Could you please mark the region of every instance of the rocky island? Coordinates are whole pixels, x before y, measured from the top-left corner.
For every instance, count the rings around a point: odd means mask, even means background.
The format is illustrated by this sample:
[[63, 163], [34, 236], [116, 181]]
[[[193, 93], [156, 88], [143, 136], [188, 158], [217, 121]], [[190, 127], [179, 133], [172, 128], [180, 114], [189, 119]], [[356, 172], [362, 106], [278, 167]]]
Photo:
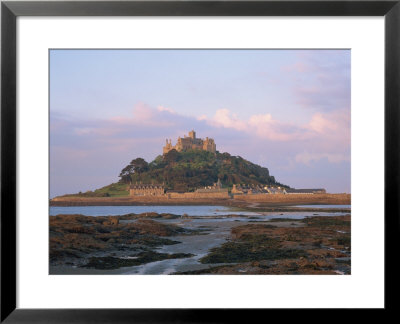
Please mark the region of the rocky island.
[[195, 132], [191, 131], [188, 136], [178, 138], [176, 146], [172, 146], [171, 140], [167, 140], [162, 153], [149, 163], [142, 158], [136, 158], [120, 171], [119, 181], [96, 190], [55, 197], [49, 201], [51, 206], [136, 205], [156, 204], [161, 205], [198, 204], [236, 206], [250, 206], [254, 203], [273, 205], [321, 204], [342, 205], [350, 204], [350, 194], [327, 194], [324, 188], [308, 189], [294, 189], [289, 186], [278, 182], [270, 173], [268, 168], [257, 165], [239, 156], [235, 156], [217, 151], [215, 141], [210, 138], [203, 139], [197, 138]]

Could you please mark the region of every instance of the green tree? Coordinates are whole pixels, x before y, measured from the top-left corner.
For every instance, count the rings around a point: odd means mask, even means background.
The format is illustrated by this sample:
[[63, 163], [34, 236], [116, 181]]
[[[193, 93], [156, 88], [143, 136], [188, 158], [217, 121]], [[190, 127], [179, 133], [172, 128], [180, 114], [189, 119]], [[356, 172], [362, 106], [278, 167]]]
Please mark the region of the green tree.
[[121, 170], [119, 177], [121, 178], [121, 182], [128, 183], [129, 183], [131, 179], [131, 175], [133, 172], [133, 166], [130, 164], [129, 164]]
[[167, 163], [176, 162], [178, 161], [179, 157], [179, 153], [174, 149], [173, 149], [168, 152], [168, 153], [164, 155], [164, 159]]
[[122, 169], [119, 175], [121, 179], [120, 181], [125, 183], [129, 183], [131, 181], [133, 173], [134, 174], [141, 174], [146, 172], [149, 170], [149, 166], [147, 162], [142, 158], [137, 158], [133, 160], [127, 166]]
[[132, 164], [133, 171], [140, 174], [145, 172], [149, 170], [149, 166], [147, 162], [142, 158], [137, 158], [133, 160], [132, 160], [130, 164], [131, 166]]

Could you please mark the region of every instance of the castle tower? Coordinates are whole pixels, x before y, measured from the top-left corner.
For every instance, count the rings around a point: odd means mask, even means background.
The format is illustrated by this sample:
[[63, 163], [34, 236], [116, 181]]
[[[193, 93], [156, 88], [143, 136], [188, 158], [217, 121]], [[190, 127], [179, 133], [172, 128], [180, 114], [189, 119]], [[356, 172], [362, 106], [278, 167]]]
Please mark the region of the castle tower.
[[216, 187], [220, 189], [221, 187], [222, 189], [222, 185], [220, 180], [218, 177], [218, 180], [216, 184]]
[[196, 137], [196, 134], [194, 130], [193, 130], [189, 132], [189, 137], [193, 139], [197, 138]]
[[163, 148], [163, 154], [165, 154], [169, 152], [169, 151], [173, 149], [172, 143], [171, 142], [171, 138], [168, 142], [168, 139], [166, 139], [166, 144]]
[[206, 137], [206, 138], [203, 142], [203, 150], [205, 150], [214, 153], [216, 152], [216, 145], [213, 139]]

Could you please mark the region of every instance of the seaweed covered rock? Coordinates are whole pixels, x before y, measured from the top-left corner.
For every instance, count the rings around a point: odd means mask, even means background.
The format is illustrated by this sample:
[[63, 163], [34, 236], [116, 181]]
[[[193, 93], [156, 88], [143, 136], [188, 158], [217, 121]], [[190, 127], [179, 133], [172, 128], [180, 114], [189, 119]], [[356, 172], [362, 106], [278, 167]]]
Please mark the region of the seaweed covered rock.
[[95, 254], [106, 255], [111, 253], [118, 254], [127, 251], [138, 252], [145, 251], [150, 247], [175, 244], [179, 243], [178, 241], [169, 239], [167, 237], [188, 232], [178, 226], [165, 224], [149, 219], [138, 219], [134, 218], [120, 222], [121, 216], [101, 216], [97, 217], [78, 215], [58, 215], [56, 216], [50, 216], [50, 263], [54, 265], [58, 265], [67, 263], [80, 265], [85, 262], [85, 259]]

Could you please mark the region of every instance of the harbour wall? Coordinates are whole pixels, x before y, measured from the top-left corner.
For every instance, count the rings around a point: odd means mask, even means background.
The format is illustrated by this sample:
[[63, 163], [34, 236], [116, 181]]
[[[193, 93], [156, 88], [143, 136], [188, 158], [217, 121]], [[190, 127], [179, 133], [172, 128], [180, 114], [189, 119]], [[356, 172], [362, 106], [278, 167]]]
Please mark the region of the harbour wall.
[[246, 205], [256, 203], [267, 206], [292, 205], [326, 204], [337, 205], [351, 205], [351, 194], [297, 194], [293, 195], [287, 194], [265, 194], [243, 195], [235, 195], [231, 198], [224, 193], [220, 196], [206, 196], [200, 195], [194, 196], [195, 193], [174, 193], [173, 197], [168, 198], [168, 194], [161, 196], [145, 196], [107, 197], [56, 197], [50, 200], [50, 206], [92, 206], [133, 205], [201, 205], [225, 205], [229, 206], [236, 205]]
[[295, 204], [330, 204], [351, 205], [351, 194], [253, 194], [251, 195], [234, 195], [234, 200], [250, 202], [266, 203], [279, 204], [281, 203], [294, 205]]

